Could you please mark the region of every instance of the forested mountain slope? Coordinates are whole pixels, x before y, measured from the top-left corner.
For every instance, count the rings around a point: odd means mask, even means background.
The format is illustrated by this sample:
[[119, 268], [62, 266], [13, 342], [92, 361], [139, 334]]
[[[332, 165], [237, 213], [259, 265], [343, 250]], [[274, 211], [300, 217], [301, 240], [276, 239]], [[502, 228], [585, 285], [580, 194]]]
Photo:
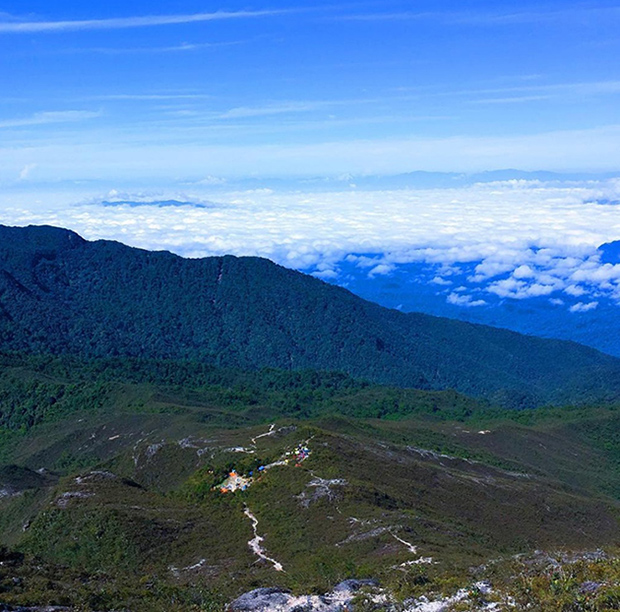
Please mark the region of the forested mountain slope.
[[190, 260], [165, 252], [149, 252], [107, 241], [87, 242], [71, 231], [49, 227], [15, 228], [0, 226], [0, 349], [97, 357], [125, 356], [197, 360], [222, 366], [336, 370], [376, 382], [428, 389], [449, 388], [511, 406], [618, 398], [620, 387], [620, 361], [574, 343], [538, 339], [507, 331], [414, 313], [405, 314], [364, 301], [349, 292], [259, 258], [218, 257]]
[[[327, 594], [344, 580], [371, 580], [382, 597], [380, 607], [348, 606], [352, 610], [414, 611], [448, 609], [440, 602], [472, 588], [472, 605], [453, 610], [616, 610], [619, 578], [620, 416], [617, 406], [506, 411], [448, 392], [430, 392], [374, 386], [333, 373], [222, 370], [195, 363], [151, 362], [129, 359], [82, 360], [78, 358], [0, 354], [0, 610], [46, 609], [149, 612], [248, 611], [226, 603], [259, 586], [271, 593]], [[588, 607], [562, 606], [566, 599], [581, 602], [582, 584], [595, 580], [596, 592], [586, 591]], [[488, 580], [487, 601], [474, 586]], [[496, 607], [504, 598], [516, 605]]]

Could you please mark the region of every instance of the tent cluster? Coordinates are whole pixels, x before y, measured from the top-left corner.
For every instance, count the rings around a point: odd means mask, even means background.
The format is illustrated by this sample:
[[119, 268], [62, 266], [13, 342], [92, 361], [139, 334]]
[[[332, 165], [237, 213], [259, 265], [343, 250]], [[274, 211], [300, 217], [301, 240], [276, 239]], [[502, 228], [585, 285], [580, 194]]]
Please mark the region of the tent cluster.
[[219, 486], [220, 492], [224, 494], [240, 490], [244, 491], [250, 486], [253, 481], [251, 477], [243, 477], [234, 470], [229, 473], [229, 477]]
[[266, 471], [275, 466], [289, 465], [294, 462], [295, 467], [300, 467], [302, 462], [310, 456], [311, 452], [306, 444], [299, 444], [294, 450], [286, 452], [279, 461], [266, 465], [262, 465], [257, 468], [258, 473], [255, 477], [254, 471], [250, 471], [247, 476], [243, 476], [233, 469], [228, 476], [216, 489], [219, 489], [222, 494], [232, 493], [240, 490], [244, 491], [258, 478]]
[[[310, 456], [311, 452], [307, 446], [300, 444], [292, 453], [295, 463], [296, 467], [300, 466], [302, 462]], [[289, 453], [286, 454], [289, 455]]]

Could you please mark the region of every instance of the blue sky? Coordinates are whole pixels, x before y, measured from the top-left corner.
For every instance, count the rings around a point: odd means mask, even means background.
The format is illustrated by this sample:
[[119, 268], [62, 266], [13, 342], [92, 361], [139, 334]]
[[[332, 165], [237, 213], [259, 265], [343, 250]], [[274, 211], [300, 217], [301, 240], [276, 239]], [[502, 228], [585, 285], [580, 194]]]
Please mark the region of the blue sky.
[[[597, 247], [620, 236], [620, 1], [463, 0], [373, 1], [276, 0], [83, 2], [63, 0], [0, 0], [0, 224], [46, 223], [71, 228], [90, 239], [106, 238], [149, 249], [166, 249], [192, 257], [224, 254], [258, 255], [344, 284], [343, 269], [354, 267], [364, 277], [378, 282], [410, 264], [437, 266], [437, 287], [450, 305], [483, 310], [490, 301], [544, 299], [571, 312], [595, 312], [599, 301], [620, 302], [620, 265], [602, 261]], [[360, 177], [415, 172], [481, 172], [505, 168], [567, 172], [562, 180], [544, 175], [488, 177], [484, 183], [448, 176], [426, 188]], [[472, 270], [468, 288], [450, 286], [452, 268]], [[608, 176], [583, 177], [584, 172], [608, 172]]]
[[620, 2], [456, 1], [307, 2], [176, 1], [91, 2], [15, 0], [0, 2], [0, 179], [3, 184], [52, 181], [183, 182], [212, 177], [318, 175], [369, 173], [387, 174], [411, 171], [476, 171], [507, 167], [529, 169], [610, 171], [620, 169]]

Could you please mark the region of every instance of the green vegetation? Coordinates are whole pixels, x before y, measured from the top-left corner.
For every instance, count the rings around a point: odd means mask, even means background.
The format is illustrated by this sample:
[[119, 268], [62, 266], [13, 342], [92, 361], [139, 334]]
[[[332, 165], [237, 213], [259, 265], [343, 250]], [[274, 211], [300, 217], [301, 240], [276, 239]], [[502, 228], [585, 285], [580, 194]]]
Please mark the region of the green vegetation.
[[101, 571], [90, 573], [65, 566], [51, 565], [29, 555], [13, 552], [0, 547], [0, 602], [6, 602], [16, 606], [23, 605], [46, 605], [69, 606], [78, 611], [99, 610], [152, 610], [156, 612], [168, 612], [173, 609], [190, 612], [219, 611], [224, 608], [225, 600], [222, 595], [213, 590], [191, 585], [177, 585], [148, 574], [125, 576], [119, 572], [111, 575]]
[[452, 391], [436, 392], [381, 387], [336, 373], [307, 371], [293, 372], [270, 369], [247, 371], [220, 368], [188, 362], [152, 361], [132, 359], [96, 360], [82, 361], [74, 358], [0, 354], [0, 427], [6, 430], [25, 430], [44, 422], [52, 422], [79, 411], [101, 412], [105, 410], [181, 414], [204, 407], [203, 419], [230, 425], [230, 419], [239, 424], [247, 425], [285, 416], [307, 418], [331, 414], [354, 417], [400, 419], [414, 414], [425, 415], [432, 419], [463, 418], [489, 410], [487, 403], [470, 399]]
[[[483, 577], [496, 586], [495, 593], [489, 596], [479, 596], [482, 601], [511, 601], [517, 610], [534, 609], [543, 612], [604, 612], [620, 609], [620, 559], [617, 549], [613, 549], [609, 554], [599, 551], [572, 553], [562, 550], [551, 552], [538, 551], [534, 554], [496, 561], [476, 570], [477, 578]], [[469, 610], [473, 608], [466, 606], [453, 608], [455, 612]]]
[[[220, 610], [236, 596], [260, 586], [279, 586], [297, 594], [324, 593], [347, 578], [374, 578], [397, 599], [449, 596], [483, 578], [494, 582], [494, 595], [476, 591], [454, 603], [456, 609], [473, 609], [488, 596], [505, 597], [540, 610], [617, 610], [620, 584], [613, 545], [619, 541], [620, 473], [620, 362], [577, 345], [539, 340], [488, 328], [382, 309], [341, 290], [259, 259], [214, 258], [191, 262], [166, 253], [147, 253], [112, 243], [87, 243], [71, 232], [49, 228], [0, 228], [0, 605], [59, 605], [81, 610]], [[549, 556], [531, 557], [534, 550], [586, 551], [606, 547], [610, 555], [565, 557], [550, 565]], [[224, 495], [218, 487], [233, 469], [248, 478], [248, 488]], [[290, 459], [298, 445], [311, 449], [307, 457]], [[249, 546], [263, 546], [264, 558]]]
[[377, 383], [431, 390], [452, 389], [508, 407], [524, 408], [547, 403], [559, 404], [614, 400], [620, 396], [620, 361], [574, 343], [538, 339], [496, 329], [418, 314], [405, 314], [366, 302], [344, 290], [261, 259], [228, 257], [186, 260], [165, 252], [148, 252], [105, 241], [90, 243], [69, 231], [48, 227], [11, 228], [0, 226], [0, 350], [73, 355], [92, 358], [135, 357], [157, 360], [189, 360], [228, 368], [257, 369], [268, 367], [284, 370], [335, 370]]
[[[166, 610], [216, 610], [241, 593], [262, 586], [279, 586], [297, 593], [324, 593], [342, 579], [374, 577], [398, 598], [450, 595], [473, 580], [468, 568], [495, 558], [560, 546], [575, 550], [592, 549], [615, 542], [620, 535], [617, 513], [620, 492], [616, 424], [619, 414], [614, 405], [507, 411], [450, 391], [438, 392], [382, 387], [330, 372], [222, 369], [192, 362], [152, 361], [122, 358], [90, 360], [15, 354], [0, 356], [0, 489], [9, 493], [0, 499], [0, 542], [13, 562], [0, 566], [0, 601], [16, 604], [69, 604], [85, 610]], [[300, 443], [307, 443], [312, 455], [298, 467], [277, 465], [264, 472], [247, 490], [223, 496], [216, 488], [231, 469], [258, 474], [258, 467], [275, 463]], [[277, 573], [269, 563], [258, 562], [248, 545], [254, 534], [245, 507], [254, 513], [266, 552], [284, 566], [286, 573]], [[436, 565], [401, 566], [418, 557], [432, 557]], [[513, 594], [518, 588], [506, 576], [495, 581]], [[402, 541], [419, 547], [415, 556]]]

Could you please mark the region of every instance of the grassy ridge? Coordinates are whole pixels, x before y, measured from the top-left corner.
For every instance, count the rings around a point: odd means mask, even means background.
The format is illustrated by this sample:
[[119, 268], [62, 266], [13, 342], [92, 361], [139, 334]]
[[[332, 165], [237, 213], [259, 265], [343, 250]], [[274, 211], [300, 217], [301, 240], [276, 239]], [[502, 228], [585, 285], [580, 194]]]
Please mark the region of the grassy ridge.
[[[18, 604], [72, 605], [87, 610], [218, 610], [238, 594], [260, 586], [281, 586], [297, 593], [326, 592], [342, 579], [374, 577], [399, 598], [452, 592], [471, 581], [468, 567], [538, 549], [561, 547], [578, 550], [607, 546], [620, 538], [617, 515], [620, 492], [619, 447], [616, 433], [619, 414], [614, 406], [554, 408], [508, 412], [452, 392], [431, 392], [382, 387], [334, 373], [225, 370], [202, 364], [124, 359], [97, 360], [6, 354], [0, 358], [0, 487], [11, 494], [0, 498], [0, 545], [6, 546], [0, 568], [0, 601]], [[278, 461], [301, 442], [313, 452], [300, 466], [276, 465], [246, 491], [224, 496], [214, 489], [233, 467], [243, 474]], [[247, 545], [254, 535], [245, 508], [253, 512], [267, 553], [285, 567], [286, 573], [277, 573], [269, 563], [260, 562]], [[505, 575], [506, 588], [525, 598], [522, 588]], [[402, 565], [419, 557], [432, 557], [436, 564]], [[545, 581], [533, 573], [527, 579], [542, 589]], [[419, 547], [414, 556], [402, 540]]]

